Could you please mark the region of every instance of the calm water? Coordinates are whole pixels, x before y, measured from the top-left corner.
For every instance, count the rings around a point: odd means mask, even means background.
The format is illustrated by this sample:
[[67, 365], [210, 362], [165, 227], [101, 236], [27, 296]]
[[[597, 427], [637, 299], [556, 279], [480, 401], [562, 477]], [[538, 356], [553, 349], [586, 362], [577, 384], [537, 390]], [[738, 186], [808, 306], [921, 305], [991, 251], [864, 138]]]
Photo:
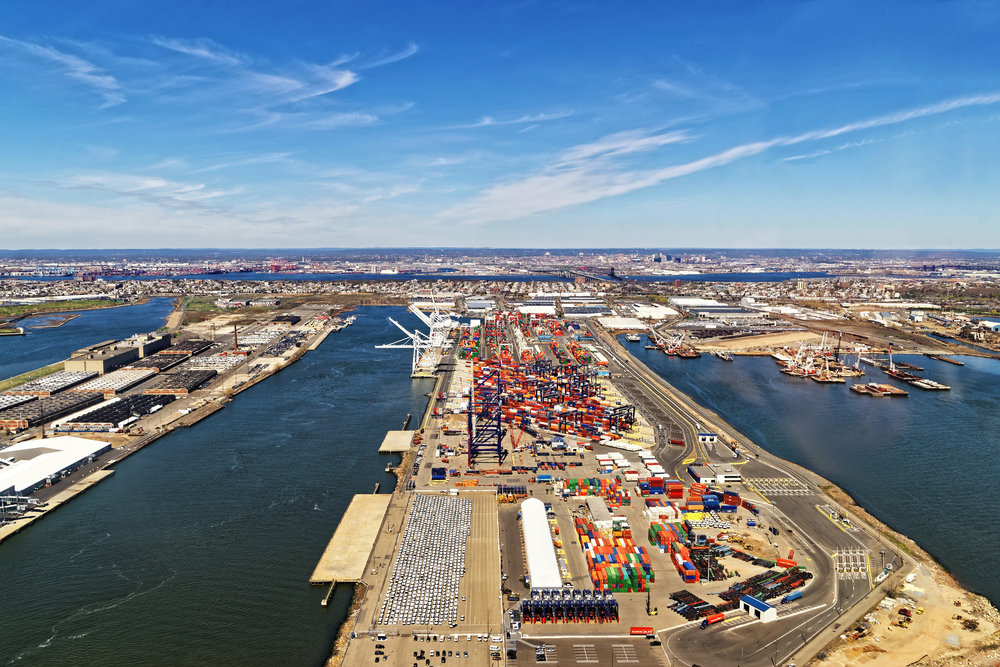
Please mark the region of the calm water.
[[[201, 274], [166, 277], [162, 276], [137, 276], [107, 277], [106, 280], [158, 280], [167, 279], [274, 281], [319, 281], [326, 282], [349, 281], [389, 280], [401, 281], [420, 280], [535, 282], [573, 282], [570, 278], [541, 274], [530, 275], [520, 274], [473, 275], [453, 273], [431, 274], [341, 274], [319, 273], [275, 273], [250, 272], [226, 274]], [[670, 275], [660, 276], [652, 275], [624, 276], [630, 280], [645, 282], [702, 281], [715, 282], [770, 282], [827, 277], [832, 275], [824, 272], [770, 272], [766, 273], [731, 273]], [[17, 277], [17, 279], [46, 281], [67, 280], [66, 276], [51, 276], [29, 277]]]
[[1000, 437], [1000, 361], [964, 356], [965, 367], [921, 357], [902, 357], [926, 369], [924, 375], [952, 387], [951, 392], [926, 391], [894, 381], [877, 369], [866, 369], [867, 377], [908, 389], [908, 398], [874, 398], [850, 392], [847, 385], [826, 385], [781, 374], [773, 360], [767, 357], [739, 357], [731, 364], [708, 355], [692, 360], [679, 359], [623, 342], [630, 351], [679, 389], [717, 413], [763, 448], [816, 472], [845, 489], [857, 502], [891, 527], [910, 537], [944, 564], [965, 585], [1000, 605], [1000, 582], [994, 570], [1000, 559], [1000, 535], [992, 525], [991, 504], [1000, 480], [1000, 459], [995, 453]]
[[[360, 308], [356, 325], [334, 334], [299, 362], [236, 397], [225, 409], [189, 429], [173, 432], [117, 466], [117, 474], [0, 547], [0, 665], [122, 665], [305, 666], [322, 664], [349, 600], [350, 590], [341, 586], [331, 607], [319, 606], [326, 590], [306, 582], [354, 493], [370, 493], [377, 481], [389, 492], [395, 479], [383, 472], [388, 458], [375, 453], [386, 431], [401, 428], [407, 412], [419, 419], [433, 383], [409, 379], [409, 350], [373, 350], [374, 344], [399, 338], [387, 315], [412, 328], [419, 323], [402, 308]], [[106, 330], [81, 342], [91, 342], [116, 335]], [[152, 316], [140, 330], [157, 327]], [[22, 338], [27, 345], [43, 338]]]
[[21, 320], [17, 325], [26, 327], [27, 336], [0, 337], [0, 380], [66, 359], [77, 349], [114, 338], [121, 339], [137, 333], [145, 333], [162, 327], [172, 309], [173, 298], [155, 298], [142, 305], [87, 311], [80, 311], [80, 316], [57, 328], [33, 329], [29, 327], [48, 323], [53, 318], [45, 316]]

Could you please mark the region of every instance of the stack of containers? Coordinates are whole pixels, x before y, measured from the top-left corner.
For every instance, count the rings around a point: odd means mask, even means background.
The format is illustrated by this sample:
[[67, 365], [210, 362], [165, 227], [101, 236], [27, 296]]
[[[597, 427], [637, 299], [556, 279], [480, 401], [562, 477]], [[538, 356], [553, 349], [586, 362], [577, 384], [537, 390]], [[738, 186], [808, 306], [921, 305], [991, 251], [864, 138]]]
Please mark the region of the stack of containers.
[[664, 479], [664, 485], [667, 490], [667, 497], [673, 500], [678, 500], [683, 498], [684, 488], [683, 484], [679, 479], [673, 478]]
[[719, 511], [721, 504], [718, 495], [714, 494], [706, 494], [701, 497], [705, 511]]
[[658, 498], [650, 498], [645, 501], [646, 509], [644, 513], [651, 523], [666, 521], [666, 522], [677, 521], [681, 521], [681, 512], [674, 503]]
[[636, 545], [630, 536], [619, 537], [610, 537], [599, 531], [587, 519], [575, 518], [575, 525], [580, 543], [585, 555], [594, 590], [604, 590], [634, 592], [644, 592], [648, 584], [656, 581], [649, 555], [645, 548]]
[[738, 493], [733, 491], [726, 491], [723, 496], [722, 503], [720, 511], [727, 513], [735, 513], [740, 504], [740, 497]]

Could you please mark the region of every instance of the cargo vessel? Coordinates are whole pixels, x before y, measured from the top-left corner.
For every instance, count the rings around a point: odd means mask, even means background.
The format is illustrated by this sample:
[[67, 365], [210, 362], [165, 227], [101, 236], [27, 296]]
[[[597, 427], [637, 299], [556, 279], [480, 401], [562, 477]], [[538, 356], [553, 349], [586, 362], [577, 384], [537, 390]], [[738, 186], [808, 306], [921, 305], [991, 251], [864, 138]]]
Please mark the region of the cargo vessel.
[[870, 382], [867, 384], [855, 384], [850, 387], [853, 391], [862, 394], [867, 394], [875, 397], [890, 396], [908, 396], [908, 392], [892, 385]]

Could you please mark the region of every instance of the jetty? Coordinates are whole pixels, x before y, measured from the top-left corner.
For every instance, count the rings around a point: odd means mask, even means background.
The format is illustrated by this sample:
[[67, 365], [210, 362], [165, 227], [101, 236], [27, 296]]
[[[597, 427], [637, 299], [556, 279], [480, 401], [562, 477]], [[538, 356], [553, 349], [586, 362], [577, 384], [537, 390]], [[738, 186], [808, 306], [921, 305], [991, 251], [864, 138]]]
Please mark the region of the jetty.
[[309, 580], [310, 584], [341, 583], [358, 583], [364, 575], [366, 565], [380, 531], [390, 502], [393, 496], [389, 494], [361, 494], [355, 495]]
[[401, 453], [409, 451], [412, 445], [415, 431], [408, 430], [388, 431], [379, 449], [379, 453]]

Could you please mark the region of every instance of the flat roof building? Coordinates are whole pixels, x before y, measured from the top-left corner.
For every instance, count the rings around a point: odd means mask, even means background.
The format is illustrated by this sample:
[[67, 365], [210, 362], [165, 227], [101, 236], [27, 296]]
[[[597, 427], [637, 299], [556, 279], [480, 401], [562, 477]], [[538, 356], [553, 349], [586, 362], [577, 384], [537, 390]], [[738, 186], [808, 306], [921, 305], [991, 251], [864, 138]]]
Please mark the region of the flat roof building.
[[57, 481], [65, 474], [74, 470], [111, 449], [110, 443], [69, 436], [24, 442], [0, 451], [0, 494], [27, 495], [40, 488]]
[[522, 523], [526, 560], [528, 568], [531, 589], [549, 589], [562, 587], [562, 581], [552, 540], [544, 503], [536, 498], [529, 498], [521, 503]]

